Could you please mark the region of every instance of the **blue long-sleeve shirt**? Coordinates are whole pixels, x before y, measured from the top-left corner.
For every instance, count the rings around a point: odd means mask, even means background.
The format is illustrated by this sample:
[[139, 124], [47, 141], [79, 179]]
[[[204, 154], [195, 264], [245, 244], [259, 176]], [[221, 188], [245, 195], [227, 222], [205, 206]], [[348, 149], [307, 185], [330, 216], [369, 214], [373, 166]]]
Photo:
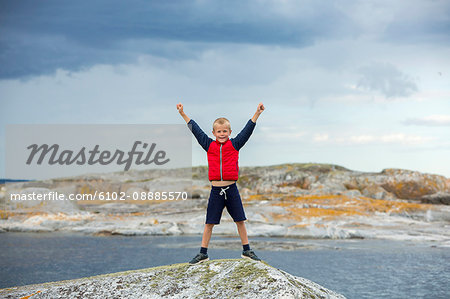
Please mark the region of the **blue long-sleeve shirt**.
[[[252, 133], [256, 125], [251, 119], [250, 119], [245, 126], [235, 138], [229, 138], [234, 148], [238, 151], [243, 147], [248, 140]], [[214, 140], [206, 135], [206, 134], [192, 118], [187, 125], [194, 135], [199, 143], [205, 151], [208, 151], [209, 147]]]

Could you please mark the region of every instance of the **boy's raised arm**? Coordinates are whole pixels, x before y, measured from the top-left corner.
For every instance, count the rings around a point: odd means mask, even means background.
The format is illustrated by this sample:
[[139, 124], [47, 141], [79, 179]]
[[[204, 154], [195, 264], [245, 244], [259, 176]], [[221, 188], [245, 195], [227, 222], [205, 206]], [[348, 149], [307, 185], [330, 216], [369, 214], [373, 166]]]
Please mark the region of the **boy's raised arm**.
[[256, 111], [251, 120], [248, 121], [246, 125], [241, 131], [232, 141], [235, 148], [235, 149], [239, 151], [249, 139], [253, 131], [256, 124], [256, 121], [265, 108], [263, 104], [259, 103]]
[[207, 136], [204, 132], [193, 119], [191, 119], [184, 113], [183, 109], [183, 105], [181, 103], [177, 104], [177, 109], [180, 114], [186, 122], [187, 123], [189, 128], [196, 138], [198, 142], [202, 147], [205, 151], [207, 151], [209, 147], [209, 146], [213, 140]]
[[176, 106], [178, 111], [183, 118], [186, 122], [187, 123], [189, 123], [190, 119], [184, 112], [183, 107], [184, 106], [180, 103], [179, 102]]
[[252, 122], [256, 123], [257, 120], [261, 114], [265, 109], [264, 105], [262, 104], [264, 103], [259, 103], [257, 109], [257, 110], [251, 119], [252, 121]]

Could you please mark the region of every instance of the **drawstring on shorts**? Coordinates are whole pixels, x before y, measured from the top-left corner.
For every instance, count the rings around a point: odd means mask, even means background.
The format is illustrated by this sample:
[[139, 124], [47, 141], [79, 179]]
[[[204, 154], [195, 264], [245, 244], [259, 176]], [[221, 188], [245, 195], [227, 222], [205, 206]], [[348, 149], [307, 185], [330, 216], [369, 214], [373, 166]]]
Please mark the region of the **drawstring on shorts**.
[[227, 200], [226, 191], [228, 188], [229, 190], [229, 186], [225, 188], [221, 188], [221, 190], [219, 194], [219, 195], [223, 195], [224, 193], [225, 199], [226, 200]]

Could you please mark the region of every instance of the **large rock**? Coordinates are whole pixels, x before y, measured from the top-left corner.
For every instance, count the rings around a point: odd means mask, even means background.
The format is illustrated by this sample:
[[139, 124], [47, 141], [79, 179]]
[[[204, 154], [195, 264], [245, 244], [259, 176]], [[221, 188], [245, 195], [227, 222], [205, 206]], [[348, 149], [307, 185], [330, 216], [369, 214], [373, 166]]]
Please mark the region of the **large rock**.
[[439, 192], [434, 194], [428, 195], [426, 195], [421, 198], [422, 203], [441, 204], [450, 205], [450, 192]]
[[421, 197], [444, 191], [446, 190], [447, 186], [445, 177], [431, 174], [424, 174], [419, 172], [399, 169], [384, 169], [381, 174], [386, 175], [386, 180], [381, 185], [383, 188], [392, 193], [398, 198], [403, 199], [420, 199]]
[[86, 278], [9, 288], [0, 290], [0, 297], [5, 298], [16, 298], [33, 295], [32, 298], [271, 298], [345, 298], [345, 297], [306, 279], [297, 277], [263, 263], [241, 259], [237, 260], [215, 260], [192, 266], [186, 263], [96, 276]]

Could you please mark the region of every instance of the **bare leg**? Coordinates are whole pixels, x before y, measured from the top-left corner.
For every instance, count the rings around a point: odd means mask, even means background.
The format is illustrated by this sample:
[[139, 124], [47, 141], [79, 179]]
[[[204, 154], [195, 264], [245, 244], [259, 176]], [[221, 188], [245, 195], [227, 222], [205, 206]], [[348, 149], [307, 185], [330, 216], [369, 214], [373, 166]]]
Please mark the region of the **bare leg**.
[[204, 231], [202, 239], [201, 247], [203, 247], [208, 248], [209, 243], [211, 238], [212, 232], [214, 225], [215, 224], [205, 224]]
[[238, 232], [241, 239], [242, 245], [249, 244], [247, 233], [244, 221], [237, 221], [239, 222], [235, 222], [237, 226]]

